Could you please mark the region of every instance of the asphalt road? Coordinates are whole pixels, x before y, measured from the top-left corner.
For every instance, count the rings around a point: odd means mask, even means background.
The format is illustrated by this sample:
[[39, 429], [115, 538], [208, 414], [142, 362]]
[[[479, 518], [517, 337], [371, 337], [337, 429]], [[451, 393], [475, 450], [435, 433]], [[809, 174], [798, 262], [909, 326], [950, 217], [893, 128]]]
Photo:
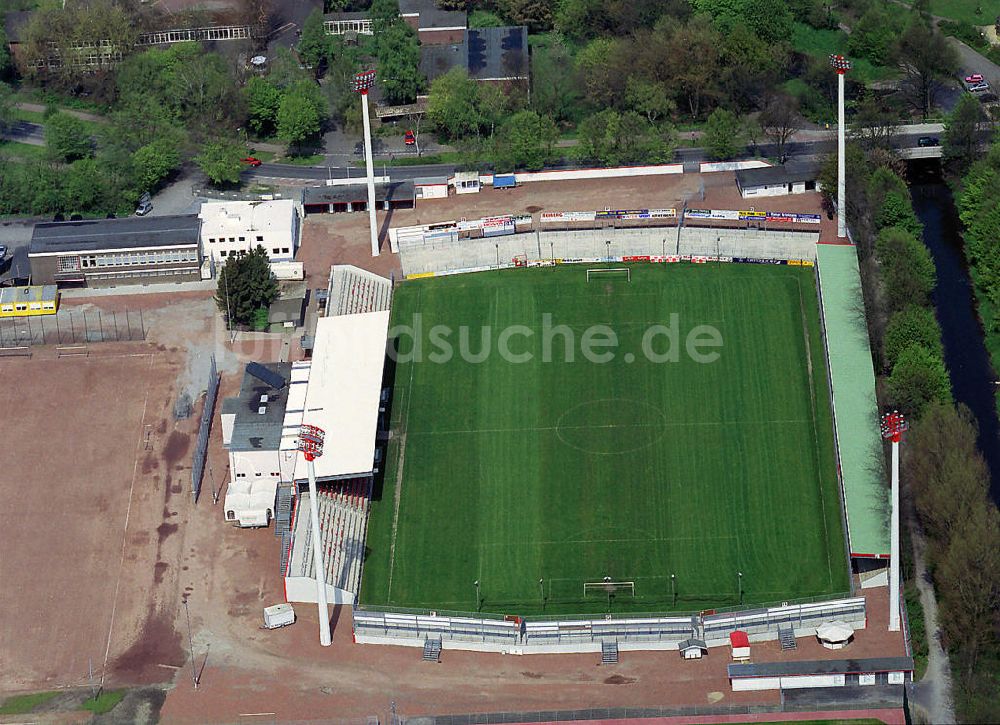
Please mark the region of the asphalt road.
[[[264, 164], [248, 170], [243, 174], [244, 179], [282, 179], [304, 181], [320, 181], [332, 179], [357, 178], [362, 181], [365, 173], [362, 167], [320, 167], [279, 164]], [[432, 176], [451, 176], [455, 169], [454, 165], [391, 166], [376, 162], [375, 167], [376, 177], [386, 173], [394, 180], [404, 180]], [[786, 156], [790, 159], [802, 159], [836, 152], [836, 139], [821, 138], [786, 143]], [[697, 165], [710, 159], [707, 152], [703, 148], [680, 147], [675, 154], [675, 162], [683, 163], [686, 170], [697, 171]], [[918, 146], [918, 139], [924, 136], [941, 137], [941, 125], [929, 125], [925, 130], [902, 134], [898, 137], [898, 148], [913, 148]], [[757, 152], [766, 158], [778, 154], [775, 144], [758, 144]], [[748, 146], [739, 159], [749, 159], [757, 157]], [[563, 165], [562, 168], [574, 168], [570, 165]], [[561, 168], [556, 165], [548, 168]]]
[[6, 140], [22, 143], [41, 146], [45, 145], [44, 132], [44, 128], [42, 125], [24, 121], [17, 121], [8, 127], [2, 134], [2, 138]]

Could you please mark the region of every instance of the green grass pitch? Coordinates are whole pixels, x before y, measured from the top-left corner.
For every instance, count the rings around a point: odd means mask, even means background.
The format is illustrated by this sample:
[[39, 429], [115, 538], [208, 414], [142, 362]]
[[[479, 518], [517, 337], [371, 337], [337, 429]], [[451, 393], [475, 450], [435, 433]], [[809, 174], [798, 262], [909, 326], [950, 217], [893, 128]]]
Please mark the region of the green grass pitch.
[[[584, 266], [516, 270], [407, 281], [396, 290], [392, 326], [409, 325], [420, 315], [422, 360], [397, 363], [391, 418], [393, 431], [384, 479], [372, 505], [360, 602], [364, 605], [476, 611], [478, 581], [482, 612], [524, 614], [623, 612], [685, 611], [739, 605], [740, 571], [745, 606], [845, 592], [848, 584], [825, 368], [813, 268], [757, 265], [633, 265], [630, 283], [618, 274], [588, 280]], [[671, 312], [679, 315], [680, 361], [656, 363], [643, 353], [642, 338], [651, 325], [669, 324]], [[683, 351], [687, 334], [697, 325], [714, 325], [723, 339], [716, 362], [695, 362]], [[608, 325], [619, 339], [609, 363], [588, 362], [581, 353], [581, 336], [594, 324]], [[574, 360], [566, 360], [565, 336], [551, 336], [551, 361], [544, 361], [544, 314], [575, 334]], [[432, 362], [432, 327], [447, 324], [455, 354], [448, 362]], [[534, 330], [508, 338], [511, 352], [532, 354], [530, 362], [506, 361], [497, 351], [500, 332], [515, 324]], [[462, 325], [469, 329], [467, 350], [481, 352], [483, 327], [490, 326], [491, 353], [481, 362], [468, 361], [458, 352]], [[635, 585], [617, 589], [609, 603], [606, 591], [583, 586], [606, 578]], [[399, 336], [400, 353], [414, 353], [411, 335]], [[651, 349], [664, 354], [668, 343], [659, 336]]]

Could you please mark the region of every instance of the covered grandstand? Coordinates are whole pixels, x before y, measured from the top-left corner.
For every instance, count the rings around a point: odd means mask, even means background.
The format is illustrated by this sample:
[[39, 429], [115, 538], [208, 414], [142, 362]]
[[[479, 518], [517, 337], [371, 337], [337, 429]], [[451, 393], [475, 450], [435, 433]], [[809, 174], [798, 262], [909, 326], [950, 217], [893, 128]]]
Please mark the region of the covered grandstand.
[[334, 265], [331, 270], [326, 306], [326, 316], [346, 315], [389, 310], [392, 292], [392, 282], [385, 278], [352, 265]]
[[[354, 603], [359, 584], [372, 478], [375, 471], [376, 441], [390, 311], [386, 310], [324, 317], [318, 320], [316, 338], [301, 423], [321, 427], [326, 432], [326, 445], [322, 456], [315, 460], [324, 562], [330, 603]], [[306, 488], [307, 471], [304, 458], [296, 455], [293, 479], [298, 496], [291, 522], [284, 574], [286, 599], [295, 602], [314, 602], [316, 597], [315, 569], [312, 548], [314, 544], [308, 520], [309, 495]], [[285, 445], [294, 447], [294, 441], [290, 436]]]

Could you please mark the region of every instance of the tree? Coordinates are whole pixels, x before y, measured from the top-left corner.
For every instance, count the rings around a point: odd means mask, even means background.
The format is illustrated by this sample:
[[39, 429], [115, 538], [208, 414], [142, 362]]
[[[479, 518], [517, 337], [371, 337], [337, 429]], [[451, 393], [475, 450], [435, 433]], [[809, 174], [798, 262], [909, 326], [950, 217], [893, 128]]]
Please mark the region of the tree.
[[592, 38], [607, 29], [608, 17], [605, 6], [604, 0], [560, 0], [556, 9], [554, 23], [556, 29], [561, 34], [569, 39], [578, 41]]
[[266, 79], [256, 76], [249, 79], [245, 88], [249, 117], [248, 124], [255, 133], [262, 135], [267, 135], [275, 130], [277, 123], [277, 117], [282, 98], [282, 91]]
[[936, 574], [942, 596], [942, 625], [947, 640], [965, 667], [965, 676], [970, 676], [975, 668], [981, 651], [995, 642], [996, 615], [1000, 605], [1000, 516], [995, 506], [981, 499], [963, 518], [956, 522], [956, 528]]
[[579, 96], [578, 88], [571, 77], [567, 78], [566, 69], [572, 67], [572, 58], [564, 43], [557, 35], [548, 46], [534, 48], [531, 57], [532, 67], [531, 80], [532, 84], [531, 107], [539, 113], [550, 117], [558, 123], [569, 120], [574, 106]]
[[543, 32], [551, 29], [556, 4], [556, 0], [500, 0], [500, 9], [504, 16], [514, 25], [527, 25], [531, 33]]
[[877, 65], [884, 65], [891, 53], [893, 43], [897, 34], [895, 26], [889, 13], [877, 3], [872, 3], [854, 25], [848, 38], [847, 50], [851, 56], [865, 58]]
[[616, 67], [616, 58], [620, 49], [620, 41], [613, 38], [601, 38], [592, 40], [578, 52], [576, 59], [576, 69], [581, 78], [585, 97], [595, 108], [610, 107], [621, 101], [620, 86], [621, 75]]
[[923, 227], [914, 213], [908, 192], [893, 189], [885, 192], [879, 205], [877, 194], [872, 193], [872, 201], [878, 204], [875, 219], [876, 229], [881, 230], [891, 228], [902, 229], [914, 237], [922, 236]]
[[330, 37], [325, 32], [323, 16], [319, 9], [314, 9], [304, 21], [297, 48], [300, 57], [305, 64], [312, 67], [318, 75], [321, 67], [330, 53]]
[[14, 120], [14, 111], [15, 109], [12, 88], [7, 84], [0, 81], [0, 132], [5, 131]]
[[284, 94], [279, 108], [277, 120], [277, 136], [291, 147], [298, 147], [305, 140], [315, 135], [320, 131], [321, 123], [320, 115], [314, 100], [302, 88], [291, 88]]
[[194, 160], [212, 183], [217, 185], [237, 183], [244, 166], [242, 159], [246, 152], [244, 145], [238, 141], [230, 139], [217, 139], [206, 142], [203, 146], [201, 152]]
[[45, 125], [45, 138], [47, 151], [53, 158], [64, 161], [70, 161], [90, 156], [92, 151], [92, 142], [85, 126], [80, 119], [62, 112], [57, 112], [47, 119]]
[[482, 122], [482, 115], [479, 109], [479, 90], [476, 82], [470, 79], [462, 68], [454, 68], [434, 81], [430, 88], [427, 109], [427, 116], [446, 139], [453, 140], [479, 133]]
[[978, 132], [977, 127], [982, 115], [982, 107], [978, 99], [968, 94], [963, 94], [946, 121], [943, 142], [943, 151], [945, 158], [954, 163], [962, 171], [966, 170], [975, 160], [977, 155]]
[[921, 345], [915, 344], [903, 349], [888, 379], [889, 396], [895, 406], [907, 414], [919, 417], [929, 402], [951, 402], [951, 390], [949, 377], [943, 361]]
[[633, 110], [644, 115], [651, 124], [656, 123], [658, 119], [665, 118], [676, 111], [676, 104], [668, 95], [665, 86], [653, 81], [644, 80], [634, 76], [629, 76], [626, 83], [625, 98], [626, 105]]
[[517, 168], [533, 170], [542, 168], [550, 156], [553, 145], [558, 137], [558, 131], [553, 121], [532, 111], [525, 110], [514, 114], [505, 121], [495, 139], [496, 164], [498, 168], [513, 170]]
[[890, 306], [894, 310], [900, 310], [911, 304], [924, 305], [928, 303], [930, 293], [936, 284], [936, 270], [927, 247], [911, 233], [900, 227], [888, 227], [881, 232], [876, 243], [876, 256], [881, 266], [886, 295]]
[[703, 143], [713, 160], [724, 160], [734, 158], [743, 148], [743, 125], [740, 119], [735, 114], [728, 110], [720, 107], [715, 109], [708, 117], [703, 138]]
[[386, 102], [392, 104], [404, 104], [414, 102], [422, 86], [423, 76], [419, 69], [420, 53], [416, 32], [408, 25], [401, 21], [393, 24], [381, 33], [375, 36], [375, 48], [378, 61], [377, 73], [381, 91]]
[[798, 103], [794, 98], [784, 95], [780, 95], [771, 99], [758, 118], [763, 134], [775, 145], [779, 163], [784, 163], [786, 159], [786, 144], [799, 127]]
[[578, 127], [579, 149], [585, 158], [592, 159], [609, 166], [642, 161], [661, 162], [672, 157], [676, 141], [672, 128], [654, 129], [644, 117], [631, 110], [621, 114], [611, 109], [607, 109], [585, 119]]
[[141, 188], [147, 191], [151, 190], [172, 172], [180, 166], [181, 162], [180, 150], [170, 138], [164, 138], [152, 142], [136, 150], [132, 157], [136, 172], [137, 180]]
[[373, 0], [369, 13], [371, 20], [373, 33], [376, 38], [394, 24], [401, 22], [399, 8], [398, 0]]
[[227, 327], [231, 330], [234, 326], [251, 324], [257, 311], [268, 307], [278, 297], [278, 283], [272, 271], [266, 250], [259, 245], [249, 253], [229, 258], [220, 273], [215, 300], [219, 309], [227, 320]]
[[735, 28], [744, 25], [750, 29], [759, 37], [770, 44], [786, 40], [790, 37], [793, 17], [785, 0], [692, 0], [692, 4], [697, 12], [709, 15], [720, 30], [727, 35]]
[[851, 126], [854, 134], [866, 151], [877, 149], [891, 150], [898, 134], [899, 114], [889, 107], [873, 94], [866, 94], [858, 104]]
[[933, 310], [915, 304], [911, 304], [894, 313], [889, 319], [883, 339], [886, 363], [890, 369], [895, 364], [903, 350], [912, 345], [920, 345], [939, 358], [943, 353], [941, 338], [941, 330]]
[[954, 406], [942, 401], [927, 406], [920, 418], [913, 423], [910, 438], [905, 450], [906, 460], [902, 470], [912, 491], [917, 512], [926, 533], [933, 544], [931, 554], [936, 558], [947, 548], [958, 525], [981, 500], [985, 499], [989, 486], [988, 469], [977, 447], [977, 426], [969, 409], [965, 405]]
[[894, 51], [894, 55], [898, 64], [905, 73], [904, 88], [907, 99], [911, 106], [926, 118], [946, 80], [955, 73], [958, 67], [957, 53], [944, 36], [932, 26], [922, 20], [918, 15], [911, 19], [907, 28], [897, 41]]
[[707, 102], [720, 96], [722, 72], [721, 49], [724, 44], [722, 37], [705, 16], [696, 16], [685, 24], [658, 29], [656, 35], [665, 36], [664, 41], [650, 43], [644, 51], [647, 55], [645, 62], [656, 79], [675, 89], [675, 100], [679, 106], [686, 106], [691, 117], [700, 118]]

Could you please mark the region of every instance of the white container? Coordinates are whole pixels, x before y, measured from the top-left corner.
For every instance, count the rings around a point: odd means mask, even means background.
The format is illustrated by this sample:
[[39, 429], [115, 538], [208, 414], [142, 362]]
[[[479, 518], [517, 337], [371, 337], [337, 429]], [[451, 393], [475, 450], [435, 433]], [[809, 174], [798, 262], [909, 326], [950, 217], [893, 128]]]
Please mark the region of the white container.
[[295, 621], [295, 614], [291, 604], [285, 603], [263, 608], [263, 627], [266, 629], [274, 629], [293, 624]]

